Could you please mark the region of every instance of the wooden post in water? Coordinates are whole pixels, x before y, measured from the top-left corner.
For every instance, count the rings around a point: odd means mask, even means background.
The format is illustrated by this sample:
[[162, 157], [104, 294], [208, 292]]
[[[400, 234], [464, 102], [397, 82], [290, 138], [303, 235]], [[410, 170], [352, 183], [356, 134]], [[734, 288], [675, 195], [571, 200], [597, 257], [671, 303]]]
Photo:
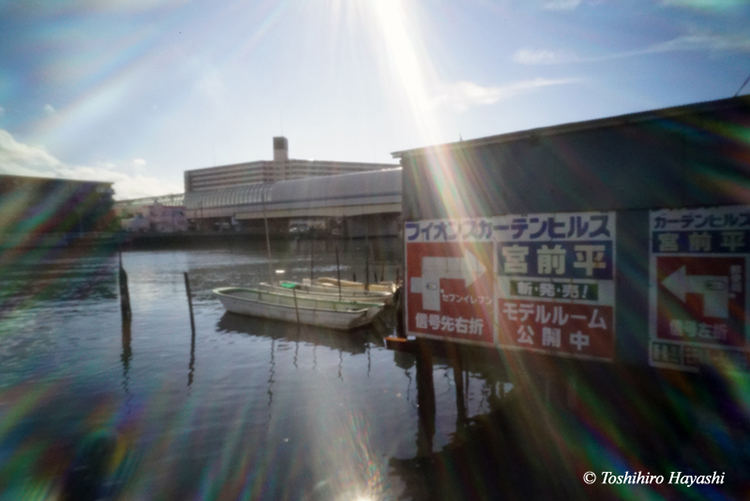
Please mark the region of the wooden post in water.
[[188, 272], [184, 272], [184, 278], [186, 290], [188, 301], [190, 318], [192, 335], [194, 339], [195, 333], [195, 327], [193, 309], [191, 291], [189, 279]]
[[192, 296], [188, 273], [189, 272], [184, 272], [184, 276], [189, 308], [191, 327], [191, 343], [188, 378], [188, 388], [192, 385], [195, 369], [195, 358], [196, 334], [192, 301]]
[[398, 338], [406, 339], [405, 324], [404, 320], [405, 312], [404, 307], [403, 288], [398, 286], [394, 294], [394, 302], [396, 306], [396, 333]]
[[297, 302], [296, 289], [292, 287], [294, 301], [296, 317], [298, 326], [300, 324], [300, 320], [298, 306]]
[[456, 390], [457, 418], [457, 424], [462, 426], [466, 424], [467, 420], [467, 414], [465, 402], [464, 384], [463, 377], [463, 371], [461, 355], [457, 346], [452, 346], [452, 355], [454, 379]]
[[129, 395], [129, 367], [132, 359], [131, 336], [131, 321], [123, 319], [122, 326], [122, 351], [121, 358], [123, 369], [123, 388], [126, 394]]
[[119, 284], [121, 304], [121, 311], [123, 322], [128, 322], [132, 319], [132, 314], [131, 310], [127, 274], [122, 265], [122, 258], [120, 252], [119, 257]]
[[336, 248], [336, 261], [337, 277], [338, 285], [339, 297], [339, 301], [342, 301], [341, 282], [340, 267], [339, 262], [339, 258], [338, 245]]
[[416, 367], [418, 414], [417, 453], [418, 457], [429, 457], [432, 453], [433, 441], [435, 430], [436, 407], [433, 374], [433, 367], [432, 356], [429, 347], [423, 343], [419, 343], [415, 352], [416, 362]]

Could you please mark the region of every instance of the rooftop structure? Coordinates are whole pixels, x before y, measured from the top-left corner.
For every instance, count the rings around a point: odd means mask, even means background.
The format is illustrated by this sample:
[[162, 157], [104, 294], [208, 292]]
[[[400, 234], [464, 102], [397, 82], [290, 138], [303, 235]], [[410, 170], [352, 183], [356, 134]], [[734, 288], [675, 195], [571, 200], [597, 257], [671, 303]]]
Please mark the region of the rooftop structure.
[[344, 174], [322, 178], [288, 180], [275, 183], [236, 186], [186, 194], [185, 203], [189, 219], [233, 217], [239, 220], [263, 219], [265, 214], [268, 218], [315, 217], [345, 217], [385, 213], [401, 213], [401, 168], [367, 172]]
[[213, 167], [189, 170], [184, 173], [185, 189], [187, 193], [235, 187], [242, 185], [257, 184], [356, 172], [379, 170], [399, 166], [394, 164], [326, 161], [290, 159], [288, 153], [288, 140], [284, 137], [273, 137], [273, 161], [257, 161]]

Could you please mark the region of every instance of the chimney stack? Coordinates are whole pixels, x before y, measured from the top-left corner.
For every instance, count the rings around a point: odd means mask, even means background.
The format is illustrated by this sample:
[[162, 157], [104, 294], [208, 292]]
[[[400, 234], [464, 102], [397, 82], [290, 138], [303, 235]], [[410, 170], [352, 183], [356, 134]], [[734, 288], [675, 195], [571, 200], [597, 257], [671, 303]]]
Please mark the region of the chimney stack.
[[273, 137], [274, 158], [274, 162], [286, 162], [288, 159], [288, 142], [286, 137]]

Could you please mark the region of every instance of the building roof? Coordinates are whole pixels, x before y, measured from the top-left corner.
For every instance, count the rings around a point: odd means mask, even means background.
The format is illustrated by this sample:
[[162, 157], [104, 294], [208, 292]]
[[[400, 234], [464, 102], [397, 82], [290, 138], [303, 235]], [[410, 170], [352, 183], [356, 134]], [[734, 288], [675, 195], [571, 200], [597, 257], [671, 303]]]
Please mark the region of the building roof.
[[289, 180], [270, 183], [247, 185], [203, 191], [185, 193], [185, 204], [188, 211], [194, 211], [189, 217], [224, 217], [239, 212], [250, 212], [290, 210], [302, 210], [336, 206], [351, 206], [384, 203], [401, 203], [401, 167], [387, 169]]
[[559, 135], [582, 131], [627, 125], [642, 122], [669, 119], [677, 119], [683, 116], [739, 107], [750, 107], [750, 95], [731, 98], [653, 110], [597, 119], [544, 127], [468, 140], [393, 152], [392, 156], [399, 159], [404, 157], [422, 154], [434, 149], [446, 149], [455, 150], [530, 139], [537, 139], [541, 137]]

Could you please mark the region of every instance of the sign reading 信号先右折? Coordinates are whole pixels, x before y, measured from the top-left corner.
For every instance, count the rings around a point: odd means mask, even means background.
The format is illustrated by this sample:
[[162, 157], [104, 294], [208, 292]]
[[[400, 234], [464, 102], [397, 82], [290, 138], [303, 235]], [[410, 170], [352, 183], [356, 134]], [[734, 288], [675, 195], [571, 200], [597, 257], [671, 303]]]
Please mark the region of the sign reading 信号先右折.
[[692, 370], [704, 364], [714, 364], [717, 359], [729, 360], [738, 369], [749, 369], [747, 336], [750, 332], [747, 320], [748, 304], [748, 264], [750, 260], [750, 206], [728, 206], [711, 208], [650, 211], [650, 312], [649, 319], [650, 341], [649, 359], [652, 366]]
[[416, 335], [483, 344], [494, 344], [493, 315], [494, 290], [493, 285], [493, 254], [492, 225], [490, 217], [481, 219], [437, 220], [406, 223], [405, 243], [406, 247], [406, 301], [407, 331]]
[[568, 356], [611, 360], [614, 355], [614, 262], [615, 212], [594, 212], [496, 216], [491, 218], [406, 222], [405, 240], [407, 261], [407, 330], [412, 334]]

